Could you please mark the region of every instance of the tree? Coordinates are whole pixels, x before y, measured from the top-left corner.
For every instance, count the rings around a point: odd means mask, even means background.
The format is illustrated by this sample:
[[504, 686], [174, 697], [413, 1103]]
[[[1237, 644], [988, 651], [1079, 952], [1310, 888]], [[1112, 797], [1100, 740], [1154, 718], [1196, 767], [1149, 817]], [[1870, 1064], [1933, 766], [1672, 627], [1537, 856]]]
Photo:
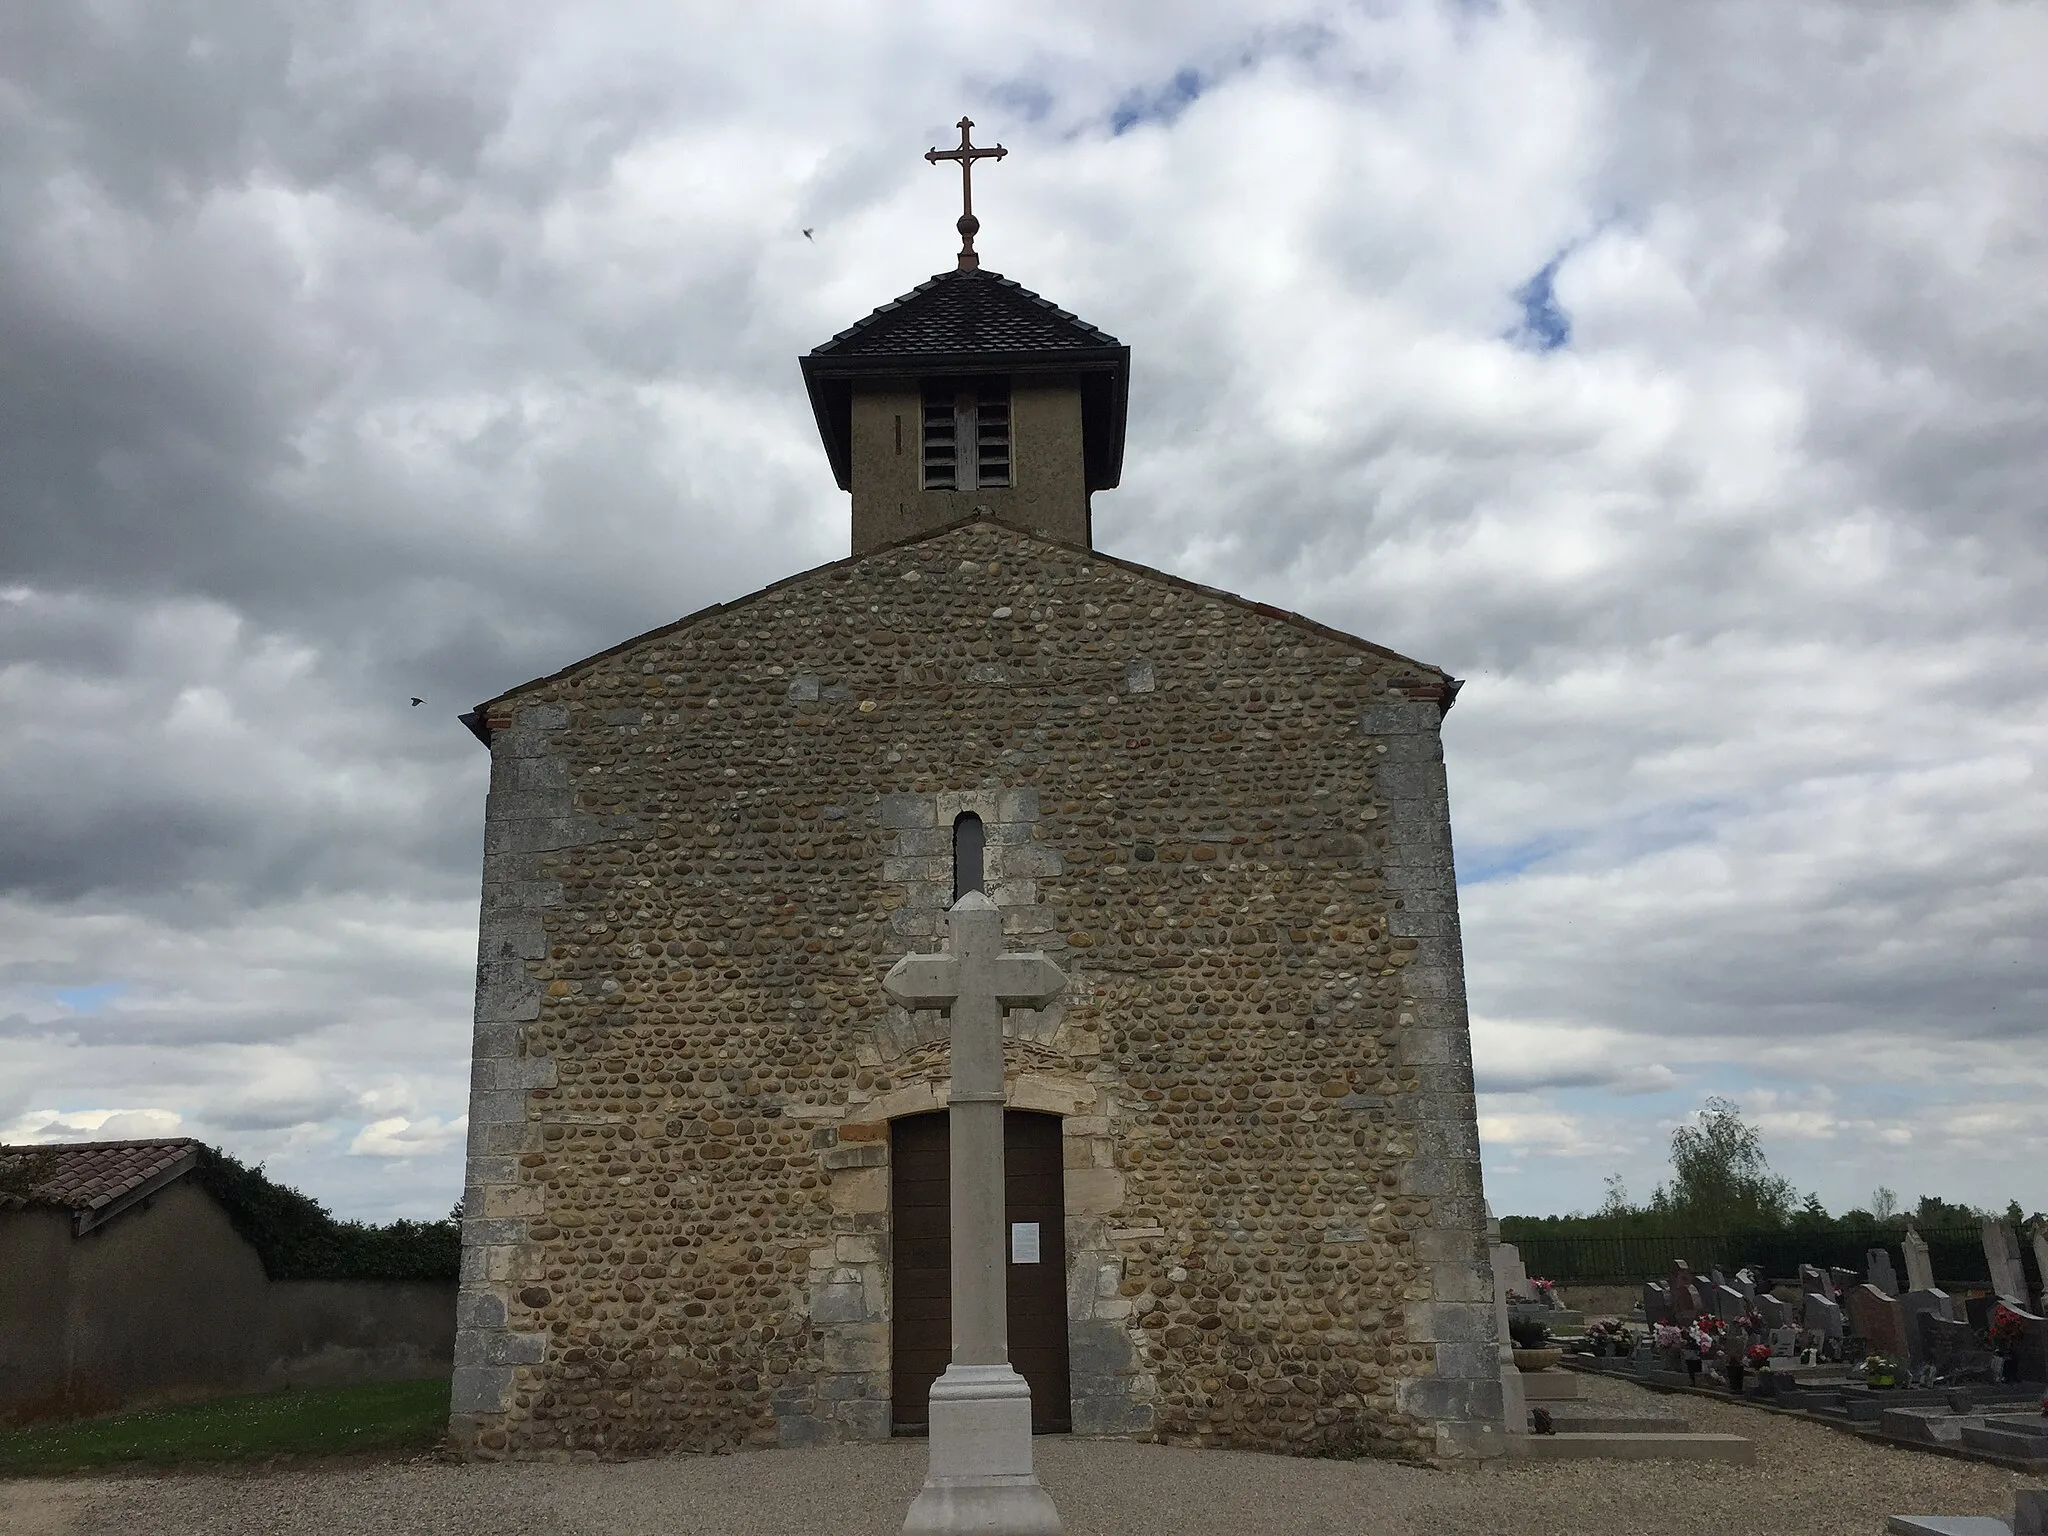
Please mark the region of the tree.
[[1886, 1186], [1880, 1186], [1873, 1191], [1871, 1199], [1871, 1212], [1877, 1223], [1882, 1224], [1889, 1222], [1900, 1213], [1897, 1193]]
[[1672, 1181], [1658, 1187], [1652, 1201], [1653, 1208], [1684, 1220], [1691, 1229], [1700, 1232], [1752, 1231], [1782, 1226], [1799, 1202], [1790, 1182], [1772, 1175], [1757, 1132], [1742, 1120], [1737, 1103], [1716, 1095], [1695, 1116], [1696, 1123], [1675, 1128], [1671, 1143]]
[[1604, 1217], [1625, 1216], [1632, 1211], [1622, 1173], [1616, 1172], [1605, 1179], [1605, 1195], [1598, 1214]]

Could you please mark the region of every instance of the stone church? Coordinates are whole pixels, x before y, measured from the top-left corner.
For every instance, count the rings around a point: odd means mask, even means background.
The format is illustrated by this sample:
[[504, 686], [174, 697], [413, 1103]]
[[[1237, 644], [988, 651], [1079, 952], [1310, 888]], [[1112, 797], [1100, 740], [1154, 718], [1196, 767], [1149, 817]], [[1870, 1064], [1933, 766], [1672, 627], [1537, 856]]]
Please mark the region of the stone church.
[[851, 556], [696, 613], [501, 695], [464, 719], [491, 750], [453, 1434], [470, 1455], [550, 1458], [880, 1439], [919, 1429], [948, 1345], [945, 1019], [889, 1006], [880, 980], [898, 956], [939, 947], [950, 903], [977, 888], [999, 904], [1012, 947], [1049, 952], [1072, 979], [1059, 1001], [1006, 1022], [1010, 1334], [1039, 1429], [1236, 1447], [1439, 1459], [1499, 1452], [1502, 1411], [1440, 727], [1459, 684], [1442, 670], [1309, 620], [1097, 550], [1090, 500], [1120, 482], [1129, 349], [973, 258], [961, 264], [884, 306], [801, 359], [828, 466], [851, 500]]

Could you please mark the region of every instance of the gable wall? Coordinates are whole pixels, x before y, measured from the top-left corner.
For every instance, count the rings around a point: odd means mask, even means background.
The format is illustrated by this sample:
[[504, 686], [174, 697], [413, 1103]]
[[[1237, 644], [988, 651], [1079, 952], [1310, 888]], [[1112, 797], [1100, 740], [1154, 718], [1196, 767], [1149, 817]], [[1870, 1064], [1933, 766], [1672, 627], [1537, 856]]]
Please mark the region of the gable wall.
[[929, 491], [921, 488], [921, 395], [917, 381], [854, 386], [851, 414], [852, 550], [861, 555], [970, 517], [982, 506], [995, 518], [1043, 537], [1086, 547], [1091, 542], [1079, 382], [1071, 375], [1025, 376], [1012, 379], [1012, 487]]
[[1066, 1116], [1070, 1310], [1078, 1427], [1208, 1443], [1429, 1455], [1482, 1447], [1499, 1395], [1435, 702], [1416, 698], [1440, 677], [1246, 609], [981, 523], [785, 586], [495, 705], [454, 1435], [477, 1454], [571, 1455], [882, 1436], [888, 1432], [887, 1119], [943, 1104], [945, 1055], [939, 1020], [887, 1009], [878, 980], [895, 957], [941, 940], [951, 815], [979, 809], [991, 827], [991, 881], [1016, 945], [1046, 948], [1076, 979], [1060, 1005], [1011, 1018], [1010, 1100]]

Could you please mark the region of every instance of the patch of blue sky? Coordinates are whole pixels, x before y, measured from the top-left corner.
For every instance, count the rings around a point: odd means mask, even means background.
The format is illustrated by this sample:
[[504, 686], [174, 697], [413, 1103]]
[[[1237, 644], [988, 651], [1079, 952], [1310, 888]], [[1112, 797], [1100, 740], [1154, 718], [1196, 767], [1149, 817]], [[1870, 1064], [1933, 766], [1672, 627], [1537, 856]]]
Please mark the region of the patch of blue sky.
[[1665, 802], [1607, 823], [1566, 830], [1551, 830], [1508, 844], [1478, 846], [1459, 850], [1459, 885], [1468, 887], [1514, 877], [1571, 855], [1580, 864], [1620, 865], [1675, 848], [1713, 841], [1733, 808], [1730, 802], [1713, 798]]
[[74, 987], [51, 988], [49, 994], [54, 1001], [73, 1013], [82, 1014], [96, 1013], [128, 992], [129, 984], [120, 982], [103, 982]]
[[1014, 78], [995, 82], [978, 91], [991, 105], [1022, 116], [1025, 121], [1035, 123], [1042, 121], [1051, 113], [1056, 99], [1051, 89], [1042, 82], [1027, 78]]
[[1458, 862], [1458, 881], [1461, 886], [1473, 886], [1518, 875], [1576, 846], [1582, 839], [1578, 834], [1547, 833], [1509, 845], [1482, 846], [1468, 852], [1461, 850]]
[[1169, 125], [1202, 94], [1205, 82], [1200, 72], [1192, 68], [1179, 69], [1164, 87], [1152, 92], [1131, 91], [1121, 99], [1111, 113], [1111, 133], [1118, 136], [1149, 121]]
[[1520, 323], [1503, 334], [1504, 339], [1523, 349], [1536, 352], [1554, 351], [1568, 345], [1572, 335], [1570, 318], [1557, 299], [1554, 289], [1556, 273], [1570, 252], [1569, 246], [1555, 255], [1511, 295], [1522, 311]]

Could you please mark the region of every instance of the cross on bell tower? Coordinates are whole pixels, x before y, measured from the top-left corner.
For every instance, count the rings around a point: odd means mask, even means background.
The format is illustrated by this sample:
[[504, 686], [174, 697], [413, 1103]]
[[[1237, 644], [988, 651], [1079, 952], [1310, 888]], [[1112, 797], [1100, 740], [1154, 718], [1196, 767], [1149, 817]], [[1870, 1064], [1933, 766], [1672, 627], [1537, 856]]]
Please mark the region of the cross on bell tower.
[[932, 147], [925, 157], [930, 164], [949, 159], [960, 163], [963, 182], [963, 213], [956, 225], [964, 242], [957, 258], [960, 271], [978, 269], [979, 260], [974, 248], [974, 237], [980, 226], [972, 210], [971, 175], [973, 161], [986, 158], [1000, 160], [1008, 153], [1000, 143], [993, 147], [976, 147], [971, 144], [970, 131], [974, 125], [971, 119], [963, 116], [956, 125], [962, 134], [958, 148], [942, 151]]

